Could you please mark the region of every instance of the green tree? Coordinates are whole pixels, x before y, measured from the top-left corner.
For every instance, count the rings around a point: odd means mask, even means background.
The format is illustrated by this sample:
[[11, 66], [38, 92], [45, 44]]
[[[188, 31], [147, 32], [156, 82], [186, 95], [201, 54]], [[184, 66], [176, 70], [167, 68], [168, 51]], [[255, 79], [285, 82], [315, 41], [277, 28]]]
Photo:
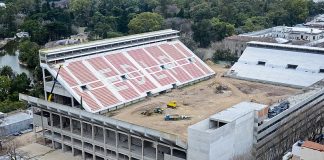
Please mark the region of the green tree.
[[0, 76], [0, 101], [2, 101], [6, 99], [9, 93], [11, 82], [9, 78], [10, 77], [4, 76]]
[[215, 16], [215, 12], [214, 11], [211, 7], [207, 2], [203, 3], [202, 3], [195, 6], [191, 9], [190, 14], [190, 15], [195, 22], [202, 21], [200, 20], [206, 19], [210, 19]]
[[0, 68], [0, 76], [2, 76], [13, 77], [14, 75], [14, 73], [11, 67], [9, 66], [2, 66], [4, 67]]
[[146, 12], [144, 12], [137, 15], [130, 21], [128, 25], [129, 31], [131, 33], [140, 33], [154, 31], [162, 29], [162, 25], [164, 20], [162, 16], [156, 13]]
[[213, 18], [211, 19], [205, 19], [200, 22], [195, 23], [192, 28], [194, 32], [193, 37], [194, 40], [200, 44], [200, 47], [207, 47], [210, 45], [211, 41], [219, 41], [223, 39], [228, 36], [232, 35], [233, 34], [235, 29], [234, 25], [224, 22], [221, 21], [217, 18]]
[[246, 32], [248, 32], [260, 30], [264, 29], [268, 27], [269, 27], [269, 22], [267, 21], [269, 21], [267, 17], [258, 16], [249, 18], [245, 21], [245, 26], [244, 24], [243, 29]]
[[25, 40], [19, 44], [19, 49], [20, 53], [18, 58], [19, 58], [20, 61], [26, 63], [28, 67], [29, 68], [34, 69], [39, 63], [39, 59], [38, 52], [40, 48], [38, 44], [34, 42], [28, 41], [30, 40]]
[[74, 15], [76, 19], [76, 21], [79, 25], [83, 26], [87, 26], [89, 19], [92, 6], [92, 1], [90, 0], [70, 0], [70, 9]]
[[308, 8], [308, 0], [285, 0], [284, 2], [283, 0], [284, 6], [284, 8], [286, 8], [288, 12], [288, 18], [290, 19], [287, 19], [288, 23], [288, 25], [293, 25], [295, 24], [304, 22], [306, 18], [307, 18], [309, 13]]
[[27, 20], [22, 24], [21, 29], [24, 31], [28, 32], [31, 36], [31, 41], [36, 42], [39, 44], [45, 44], [48, 40], [48, 33], [46, 29], [41, 24], [41, 23], [36, 20]]
[[30, 87], [29, 86], [31, 81], [26, 74], [27, 73], [23, 73], [19, 74], [12, 80], [10, 90], [11, 93], [17, 92], [20, 93], [27, 93], [27, 91]]

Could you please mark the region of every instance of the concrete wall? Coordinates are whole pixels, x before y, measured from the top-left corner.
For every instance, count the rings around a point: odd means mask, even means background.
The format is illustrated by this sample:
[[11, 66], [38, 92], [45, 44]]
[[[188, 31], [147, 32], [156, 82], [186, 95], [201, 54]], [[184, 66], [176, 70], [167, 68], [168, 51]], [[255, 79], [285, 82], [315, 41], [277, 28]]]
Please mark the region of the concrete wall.
[[189, 127], [188, 132], [188, 160], [216, 160], [227, 160], [235, 158], [233, 157], [238, 157], [242, 155], [251, 155], [252, 145], [253, 147], [253, 140], [254, 118], [255, 113], [256, 112], [252, 111], [227, 124], [218, 128], [209, 129], [210, 123], [209, 119], [204, 120], [196, 124]]
[[32, 117], [29, 119], [28, 119], [16, 122], [17, 123], [11, 123], [6, 125], [0, 126], [0, 137], [2, 137], [14, 134], [14, 133], [22, 131], [29, 129], [31, 129], [31, 124], [33, 124], [33, 120]]
[[324, 152], [319, 151], [317, 150], [313, 150], [308, 148], [302, 147], [301, 150], [301, 157], [300, 155], [301, 160], [303, 159], [306, 160], [323, 160], [324, 158]]

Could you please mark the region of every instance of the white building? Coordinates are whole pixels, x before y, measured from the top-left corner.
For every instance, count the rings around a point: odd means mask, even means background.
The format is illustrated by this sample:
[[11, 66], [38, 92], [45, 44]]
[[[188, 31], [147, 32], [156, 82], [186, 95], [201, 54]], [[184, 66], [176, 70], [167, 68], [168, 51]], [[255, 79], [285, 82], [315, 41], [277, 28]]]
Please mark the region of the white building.
[[292, 147], [292, 152], [287, 153], [284, 157], [285, 159], [286, 160], [323, 160], [324, 158], [324, 145], [310, 141], [297, 141]]
[[240, 35], [242, 36], [261, 37], [265, 37], [282, 38], [290, 40], [296, 40], [315, 41], [321, 39], [324, 35], [324, 31], [314, 28], [294, 27], [280, 26], [276, 26], [278, 27], [275, 27], [259, 31], [252, 32]]

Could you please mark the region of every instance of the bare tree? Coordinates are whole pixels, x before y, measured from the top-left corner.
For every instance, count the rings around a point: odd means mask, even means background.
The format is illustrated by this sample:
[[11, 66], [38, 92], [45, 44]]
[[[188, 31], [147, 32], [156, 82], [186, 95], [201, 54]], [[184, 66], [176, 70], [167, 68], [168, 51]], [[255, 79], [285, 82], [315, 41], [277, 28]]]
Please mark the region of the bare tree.
[[10, 159], [11, 160], [17, 160], [17, 155], [18, 157], [17, 152], [17, 144], [14, 140], [10, 140], [6, 143], [5, 148], [6, 146], [6, 153]]

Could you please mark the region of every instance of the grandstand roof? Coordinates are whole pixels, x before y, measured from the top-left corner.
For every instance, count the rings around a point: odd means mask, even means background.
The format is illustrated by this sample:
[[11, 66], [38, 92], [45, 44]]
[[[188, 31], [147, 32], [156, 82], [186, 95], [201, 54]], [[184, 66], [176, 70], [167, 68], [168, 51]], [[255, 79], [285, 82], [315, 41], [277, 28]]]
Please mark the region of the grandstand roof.
[[[77, 58], [67, 60], [60, 64], [63, 65], [60, 71], [58, 78], [59, 83], [65, 87], [75, 99], [81, 103], [81, 96], [83, 108], [90, 112], [96, 113], [104, 110], [115, 109], [120, 106], [123, 106], [132, 102], [143, 98], [149, 95], [157, 93], [201, 79], [215, 74], [213, 70], [211, 69], [178, 40], [170, 42], [166, 41], [117, 50], [99, 54]], [[53, 66], [47, 66], [52, 75], [56, 75], [59, 65]]]
[[312, 47], [308, 47], [302, 48], [296, 46], [277, 44], [270, 44], [258, 42], [251, 42], [238, 61], [231, 69], [230, 75], [241, 78], [282, 84], [297, 87], [306, 87], [311, 85], [324, 78], [324, 73], [322, 73], [324, 68], [324, 57], [323, 50], [319, 48]]

